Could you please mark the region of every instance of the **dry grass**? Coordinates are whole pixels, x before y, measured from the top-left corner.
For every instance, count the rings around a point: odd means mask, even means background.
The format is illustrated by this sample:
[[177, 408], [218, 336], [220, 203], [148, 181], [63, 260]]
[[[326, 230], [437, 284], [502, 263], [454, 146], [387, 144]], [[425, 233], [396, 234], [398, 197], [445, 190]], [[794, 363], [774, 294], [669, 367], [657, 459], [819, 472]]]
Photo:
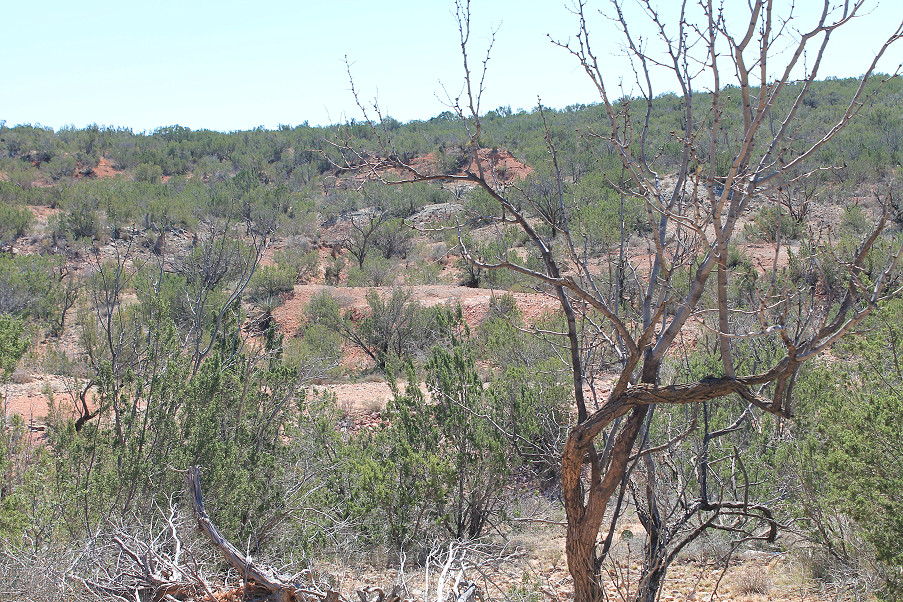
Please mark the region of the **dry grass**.
[[767, 568], [756, 565], [745, 567], [735, 578], [735, 585], [734, 589], [738, 594], [746, 596], [755, 596], [753, 595], [765, 596], [769, 595], [772, 590], [774, 585], [772, 577]]
[[12, 382], [19, 384], [26, 384], [32, 382], [34, 379], [30, 372], [21, 368], [17, 368], [12, 374], [10, 378]]

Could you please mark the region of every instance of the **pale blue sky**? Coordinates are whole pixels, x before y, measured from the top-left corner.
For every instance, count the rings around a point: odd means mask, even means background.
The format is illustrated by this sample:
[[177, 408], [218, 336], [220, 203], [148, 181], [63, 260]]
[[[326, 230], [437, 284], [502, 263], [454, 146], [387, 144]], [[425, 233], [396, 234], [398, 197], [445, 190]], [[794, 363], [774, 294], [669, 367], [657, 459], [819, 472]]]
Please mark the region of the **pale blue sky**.
[[[357, 87], [366, 101], [377, 97], [385, 113], [403, 121], [428, 118], [446, 110], [441, 101], [443, 83], [452, 94], [460, 89], [461, 65], [452, 0], [362, 1], [258, 0], [254, 2], [191, 0], [77, 2], [48, 0], [40, 2], [7, 2], [0, 10], [4, 25], [0, 40], [0, 118], [9, 124], [38, 123], [57, 129], [68, 124], [81, 127], [91, 123], [129, 127], [139, 131], [173, 124], [226, 131], [300, 123], [325, 124], [360, 117], [350, 93], [343, 57], [348, 54]], [[510, 105], [513, 109], [534, 107], [538, 96], [551, 107], [598, 100], [586, 76], [567, 53], [551, 45], [545, 34], [564, 40], [576, 32], [576, 19], [559, 0], [473, 0], [474, 64], [478, 63], [493, 27], [499, 27], [482, 109]], [[899, 0], [884, 0], [840, 38], [820, 76], [857, 76], [903, 14]], [[591, 22], [597, 54], [610, 66], [612, 84], [629, 74], [610, 33], [610, 24], [595, 14]], [[899, 45], [881, 66], [891, 72], [903, 57], [903, 45]], [[814, 0], [796, 2], [801, 15], [812, 22], [807, 10]], [[676, 1], [659, 0], [665, 20]], [[726, 0], [730, 11], [746, 0]], [[597, 0], [589, 6], [607, 9], [608, 3]]]

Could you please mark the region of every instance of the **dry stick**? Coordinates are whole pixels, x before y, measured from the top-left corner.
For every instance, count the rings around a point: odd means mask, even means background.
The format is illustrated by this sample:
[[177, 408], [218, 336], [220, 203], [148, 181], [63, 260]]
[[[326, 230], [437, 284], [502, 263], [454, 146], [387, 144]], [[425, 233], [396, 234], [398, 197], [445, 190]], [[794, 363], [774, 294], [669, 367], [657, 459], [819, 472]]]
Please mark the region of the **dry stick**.
[[[124, 555], [129, 557], [142, 572], [143, 585], [153, 590], [154, 595], [189, 595], [194, 593], [194, 584], [171, 580], [157, 573], [151, 565], [151, 561], [161, 561], [148, 544], [144, 543], [145, 550], [143, 554], [128, 547], [124, 541], [117, 535], [112, 538]], [[166, 563], [171, 565], [180, 573], [171, 563]]]
[[193, 508], [200, 528], [222, 552], [226, 561], [248, 582], [252, 582], [256, 586], [272, 593], [279, 602], [293, 602], [304, 599], [305, 595], [326, 601], [339, 600], [338, 593], [331, 591], [324, 593], [307, 590], [300, 590], [295, 584], [287, 583], [285, 578], [269, 568], [256, 565], [220, 534], [205, 510], [200, 482], [200, 467], [194, 466], [188, 469], [185, 474]]

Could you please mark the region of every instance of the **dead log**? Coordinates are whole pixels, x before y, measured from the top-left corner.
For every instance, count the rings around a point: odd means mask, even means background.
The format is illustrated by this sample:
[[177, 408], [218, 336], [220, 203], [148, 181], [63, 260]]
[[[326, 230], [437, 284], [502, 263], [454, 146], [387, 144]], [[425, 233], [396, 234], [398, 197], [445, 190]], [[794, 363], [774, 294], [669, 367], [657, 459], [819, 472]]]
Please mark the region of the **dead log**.
[[[382, 588], [368, 586], [358, 590], [356, 590], [361, 602], [406, 602], [406, 599], [403, 597], [404, 589], [400, 584], [395, 584], [388, 595], [388, 597]], [[376, 594], [375, 598], [371, 600], [370, 594]]]
[[471, 602], [476, 599], [477, 591], [477, 584], [472, 583], [457, 597], [456, 602]]
[[189, 468], [186, 473], [186, 480], [194, 512], [200, 528], [221, 551], [227, 563], [234, 568], [247, 584], [258, 590], [262, 590], [272, 599], [282, 602], [309, 602], [313, 600], [327, 602], [337, 602], [340, 598], [337, 592], [319, 592], [304, 588], [299, 584], [290, 582], [290, 578], [279, 574], [270, 568], [255, 564], [251, 559], [246, 557], [232, 544], [221, 535], [206, 512], [200, 482], [200, 468], [196, 466]]

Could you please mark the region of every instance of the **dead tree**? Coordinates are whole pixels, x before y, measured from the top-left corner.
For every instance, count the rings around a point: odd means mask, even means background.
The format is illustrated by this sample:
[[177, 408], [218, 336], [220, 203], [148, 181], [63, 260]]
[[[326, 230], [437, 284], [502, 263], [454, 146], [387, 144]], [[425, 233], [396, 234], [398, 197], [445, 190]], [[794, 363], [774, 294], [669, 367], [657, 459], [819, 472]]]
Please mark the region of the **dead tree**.
[[290, 577], [283, 576], [268, 567], [257, 564], [250, 558], [246, 556], [220, 534], [205, 509], [200, 481], [200, 468], [191, 466], [186, 473], [185, 477], [193, 509], [199, 527], [220, 550], [225, 561], [242, 577], [246, 585], [246, 592], [263, 591], [268, 598], [281, 602], [307, 602], [320, 599], [326, 602], [337, 602], [339, 597], [336, 591], [323, 592], [297, 583], [292, 583]]
[[[224, 221], [211, 220], [194, 253], [185, 259], [177, 269], [186, 279], [186, 289], [184, 293], [187, 309], [186, 330], [183, 345], [193, 355], [193, 372], [196, 373], [205, 358], [211, 353], [217, 340], [222, 337], [235, 336], [235, 330], [231, 333], [225, 331], [230, 315], [240, 313], [240, 302], [243, 294], [254, 275], [269, 244], [275, 228], [269, 223], [256, 224], [247, 216], [243, 216], [246, 244], [242, 244], [237, 238], [235, 228], [239, 225], [232, 222], [231, 218]], [[213, 302], [212, 297], [215, 289], [226, 282], [225, 301]]]
[[[642, 454], [643, 432], [655, 406], [697, 404], [730, 397], [783, 419], [792, 416], [791, 394], [798, 369], [852, 331], [886, 298], [899, 292], [895, 278], [902, 247], [887, 234], [890, 200], [885, 194], [878, 199], [884, 210], [858, 248], [844, 256], [828, 241], [810, 245], [808, 260], [831, 263], [842, 274], [843, 286], [826, 286], [815, 269], [811, 283], [794, 283], [777, 260], [782, 242], [775, 240], [773, 265], [760, 267], [751, 305], [741, 308], [728, 294], [734, 278], [726, 258], [745, 217], [756, 207], [781, 205], [783, 191], [801, 186], [832, 165], [812, 164], [817, 152], [853, 121], [881, 84], [874, 76], [879, 59], [903, 36], [903, 23], [896, 26], [869, 64], [836, 123], [815, 140], [795, 137], [801, 108], [810, 96], [831, 38], [863, 10], [863, 0], [836, 6], [825, 0], [822, 12], [795, 29], [801, 15], [778, 15], [772, 0], [754, 0], [728, 16], [711, 0], [677, 3], [674, 15], [660, 16], [650, 0], [639, 1], [640, 10], [656, 37], [640, 40], [617, 0], [612, 17], [633, 64], [639, 97], [616, 99], [603, 64], [594, 51], [582, 0], [574, 7], [579, 26], [574, 40], [556, 43], [572, 55], [597, 89], [605, 124], [603, 130], [581, 132], [585, 138], [618, 154], [626, 178], [610, 184], [620, 194], [642, 200], [647, 211], [644, 247], [621, 253], [639, 293], [628, 300], [581, 251], [571, 232], [560, 177], [557, 195], [562, 217], [547, 225], [558, 234], [555, 244], [535, 227], [543, 212], [528, 213], [478, 160], [482, 130], [480, 111], [488, 54], [479, 76], [472, 71], [467, 51], [471, 35], [469, 1], [456, 1], [465, 80], [461, 97], [449, 100], [468, 136], [472, 171], [433, 175], [400, 160], [389, 133], [373, 119], [373, 138], [383, 143], [382, 156], [340, 143], [348, 168], [393, 185], [434, 180], [479, 186], [497, 202], [496, 222], [520, 227], [532, 243], [543, 269], [533, 269], [511, 257], [490, 264], [464, 251], [469, 261], [484, 270], [507, 269], [529, 276], [557, 295], [567, 325], [563, 337], [572, 373], [577, 420], [562, 451], [562, 488], [567, 520], [566, 550], [577, 602], [594, 602], [605, 598], [599, 570], [606, 550], [599, 540], [609, 504]], [[721, 360], [721, 373], [685, 382], [662, 382], [662, 366], [681, 337], [704, 331], [714, 337]], [[671, 137], [680, 149], [673, 164], [662, 170], [650, 127], [657, 78], [664, 74], [678, 92], [682, 116]], [[736, 342], [741, 339], [769, 340], [781, 353], [770, 364], [751, 370], [735, 360]], [[614, 365], [618, 375], [604, 398], [588, 384]], [[653, 586], [638, 593], [639, 600], [654, 600], [658, 590]], [[556, 150], [548, 137], [550, 157], [559, 175]], [[702, 506], [711, 508], [715, 502], [702, 499]]]
[[341, 241], [341, 247], [347, 249], [357, 262], [359, 268], [363, 268], [364, 261], [375, 243], [381, 228], [389, 218], [389, 214], [378, 207], [361, 214], [349, 216], [347, 230]]
[[[170, 496], [168, 512], [161, 512], [164, 519], [162, 530], [142, 533], [130, 533], [124, 528], [116, 528], [111, 538], [118, 552], [108, 556], [115, 559], [111, 567], [99, 562], [91, 578], [68, 574], [69, 579], [82, 583], [87, 589], [103, 596], [121, 600], [185, 600], [216, 599], [215, 586], [204, 570], [209, 563], [199, 561], [191, 547], [183, 544], [185, 540], [184, 526], [178, 517], [174, 496]], [[274, 600], [278, 602], [339, 602], [341, 596], [335, 591], [321, 589], [315, 582], [299, 583], [296, 578], [283, 576], [270, 568], [255, 562], [222, 536], [205, 509], [198, 467], [191, 467], [185, 473], [185, 480], [193, 513], [199, 527], [220, 552], [226, 562], [244, 581], [243, 600]]]

